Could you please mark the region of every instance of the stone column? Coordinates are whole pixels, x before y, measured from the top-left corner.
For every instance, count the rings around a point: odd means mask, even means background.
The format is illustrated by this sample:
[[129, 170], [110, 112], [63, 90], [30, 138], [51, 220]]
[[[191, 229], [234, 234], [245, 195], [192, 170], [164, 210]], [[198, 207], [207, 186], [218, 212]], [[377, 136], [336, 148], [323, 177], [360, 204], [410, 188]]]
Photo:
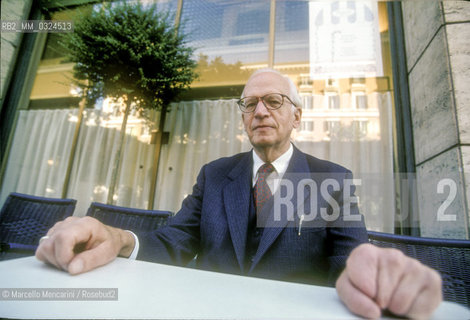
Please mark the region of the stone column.
[[[1, 32], [1, 57], [0, 88], [1, 106], [4, 99], [7, 88], [7, 85], [10, 81], [12, 72], [15, 64], [18, 51], [22, 38], [23, 34], [14, 32]], [[32, 0], [24, 0], [20, 1], [16, 0], [1, 0], [1, 20], [11, 20], [15, 21], [28, 19], [32, 4]]]
[[417, 0], [402, 2], [409, 82], [416, 164], [420, 227], [422, 236], [469, 239], [470, 175], [470, 1], [439, 1]]

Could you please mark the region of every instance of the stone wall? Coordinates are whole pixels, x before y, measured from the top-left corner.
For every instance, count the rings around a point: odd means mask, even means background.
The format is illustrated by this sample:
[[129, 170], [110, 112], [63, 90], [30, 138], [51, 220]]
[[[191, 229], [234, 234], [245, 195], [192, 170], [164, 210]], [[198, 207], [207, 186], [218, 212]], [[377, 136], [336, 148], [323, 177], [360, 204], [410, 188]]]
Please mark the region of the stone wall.
[[420, 224], [422, 236], [453, 238], [469, 238], [470, 176], [470, 1], [439, 1], [417, 0], [402, 2], [408, 70], [418, 189]]
[[[23, 35], [22, 33], [10, 32], [1, 32], [1, 56], [0, 91], [1, 106], [5, 96], [6, 91], [11, 78], [12, 71], [14, 67]], [[27, 20], [31, 9], [32, 1], [34, 0], [1, 0], [1, 20]]]

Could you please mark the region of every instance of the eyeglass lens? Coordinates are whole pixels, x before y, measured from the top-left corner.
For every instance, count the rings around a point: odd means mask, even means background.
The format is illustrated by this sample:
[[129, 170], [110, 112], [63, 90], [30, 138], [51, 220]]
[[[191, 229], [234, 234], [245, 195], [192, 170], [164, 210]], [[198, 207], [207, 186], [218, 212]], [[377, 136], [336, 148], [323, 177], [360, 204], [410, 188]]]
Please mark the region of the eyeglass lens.
[[266, 107], [272, 109], [277, 109], [281, 107], [283, 103], [283, 96], [280, 94], [272, 93], [274, 94], [269, 94], [264, 96], [260, 98], [256, 97], [247, 97], [242, 99], [241, 102], [241, 106], [244, 110], [249, 111], [253, 111], [256, 107], [258, 103], [259, 99], [261, 99]]

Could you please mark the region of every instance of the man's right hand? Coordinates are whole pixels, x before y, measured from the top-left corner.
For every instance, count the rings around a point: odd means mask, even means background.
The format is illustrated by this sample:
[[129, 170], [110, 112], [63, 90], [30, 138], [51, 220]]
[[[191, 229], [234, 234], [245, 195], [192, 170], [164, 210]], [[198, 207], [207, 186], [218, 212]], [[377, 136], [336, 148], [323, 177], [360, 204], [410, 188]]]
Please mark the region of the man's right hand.
[[117, 256], [129, 257], [135, 245], [135, 241], [132, 234], [123, 230], [105, 225], [94, 218], [88, 217], [79, 218], [75, 217], [70, 217], [55, 224], [47, 233], [47, 238], [41, 241], [36, 252], [37, 259], [55, 266], [60, 269], [67, 271], [71, 274], [77, 274], [85, 272], [106, 264], [112, 261]]

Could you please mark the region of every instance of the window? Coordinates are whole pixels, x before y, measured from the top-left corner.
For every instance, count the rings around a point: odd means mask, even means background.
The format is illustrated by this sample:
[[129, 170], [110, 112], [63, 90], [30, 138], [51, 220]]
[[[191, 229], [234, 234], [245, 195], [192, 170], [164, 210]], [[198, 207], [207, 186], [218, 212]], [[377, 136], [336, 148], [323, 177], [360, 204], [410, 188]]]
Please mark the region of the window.
[[341, 122], [338, 120], [328, 120], [324, 122], [324, 131], [326, 135], [326, 138], [331, 139], [339, 138], [342, 129]]
[[356, 95], [355, 96], [355, 101], [356, 109], [367, 109], [367, 96], [364, 94], [358, 94]]
[[340, 99], [338, 95], [328, 95], [328, 108], [331, 109], [340, 109]]
[[[302, 125], [293, 137], [294, 143], [302, 150], [315, 156], [336, 162], [348, 168], [357, 176], [371, 174], [392, 180], [394, 171], [393, 150], [393, 88], [387, 10], [386, 3], [371, 0], [357, 1], [307, 1], [204, 0], [198, 1], [182, 0], [181, 31], [187, 35], [188, 45], [196, 48], [194, 58], [198, 63], [199, 79], [192, 84], [192, 90], [181, 98], [186, 101], [210, 99], [223, 101], [240, 96], [244, 83], [253, 71], [270, 65], [290, 77], [298, 87], [303, 103]], [[73, 90], [67, 77], [71, 74], [72, 65], [62, 62], [62, 51], [58, 48], [56, 35], [50, 34], [44, 51], [31, 96], [31, 106], [64, 107], [78, 104], [71, 94]], [[365, 183], [358, 190], [369, 228], [385, 231], [394, 230], [394, 195], [384, 189], [375, 188], [374, 192], [386, 195], [388, 199], [370, 195], [375, 186]], [[66, 20], [75, 15], [75, 10], [91, 10], [94, 6], [81, 6], [54, 13]], [[157, 1], [160, 9], [168, 8], [172, 13], [176, 12], [178, 0]], [[201, 117], [197, 125], [202, 126], [209, 120]], [[271, 34], [270, 19], [274, 20], [274, 34]], [[271, 15], [273, 2], [275, 6], [275, 15]], [[380, 213], [374, 208], [381, 208]]]
[[312, 120], [303, 120], [301, 124], [301, 129], [302, 131], [313, 132], [314, 130], [314, 121]]
[[199, 64], [198, 71], [201, 77], [193, 85], [194, 90], [201, 87], [214, 87], [229, 86], [226, 93], [221, 94], [216, 91], [210, 91], [216, 96], [238, 96], [241, 92], [241, 87], [234, 94], [233, 89], [234, 85], [242, 86], [254, 68], [267, 65], [268, 57], [270, 5], [270, 1], [245, 1], [241, 0], [225, 1], [183, 1], [182, 19], [183, 25], [183, 32], [188, 35], [188, 45], [196, 47], [195, 58]]
[[353, 123], [353, 127], [355, 136], [359, 139], [361, 139], [367, 136], [368, 128], [367, 130], [368, 122], [367, 120], [355, 120]]

